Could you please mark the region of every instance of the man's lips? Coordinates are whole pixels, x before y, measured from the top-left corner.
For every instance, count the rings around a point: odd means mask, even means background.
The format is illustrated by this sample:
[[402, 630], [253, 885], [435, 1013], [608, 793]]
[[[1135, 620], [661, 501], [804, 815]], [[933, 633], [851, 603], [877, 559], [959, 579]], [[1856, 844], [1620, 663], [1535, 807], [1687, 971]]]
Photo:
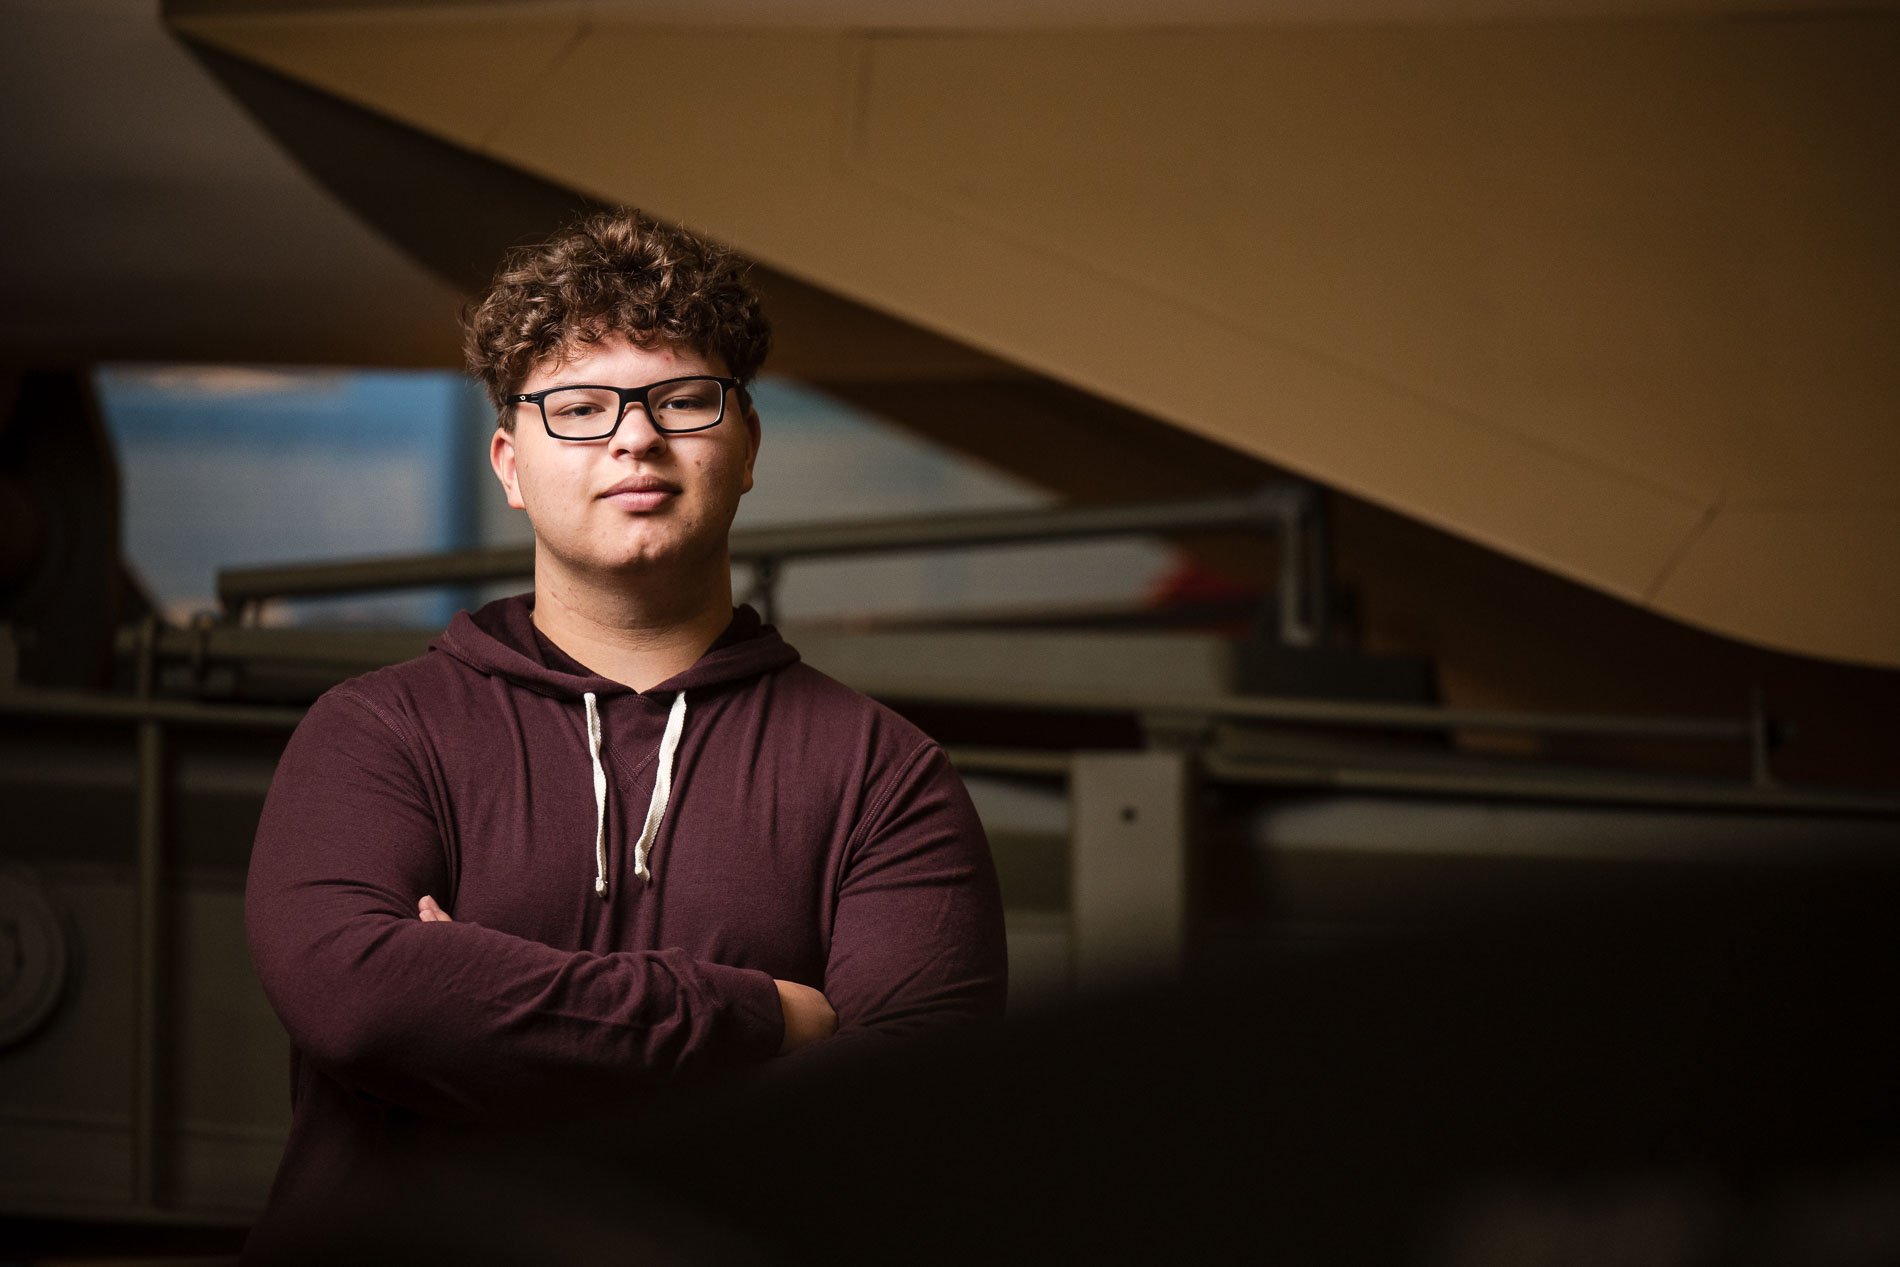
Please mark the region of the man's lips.
[[600, 496], [627, 510], [648, 510], [656, 508], [680, 493], [680, 487], [672, 482], [650, 476], [639, 476], [622, 480], [603, 492]]

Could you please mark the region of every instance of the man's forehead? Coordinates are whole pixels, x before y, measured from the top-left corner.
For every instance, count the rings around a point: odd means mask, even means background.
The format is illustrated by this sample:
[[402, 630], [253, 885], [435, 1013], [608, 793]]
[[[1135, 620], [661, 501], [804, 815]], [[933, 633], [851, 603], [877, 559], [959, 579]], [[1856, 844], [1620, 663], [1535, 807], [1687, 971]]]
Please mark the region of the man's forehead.
[[686, 343], [654, 337], [643, 339], [615, 330], [599, 333], [582, 333], [569, 336], [554, 351], [533, 364], [525, 377], [529, 380], [566, 373], [578, 365], [603, 357], [640, 353], [658, 363], [671, 363], [692, 371], [704, 371], [723, 374], [727, 372], [720, 357], [704, 353]]

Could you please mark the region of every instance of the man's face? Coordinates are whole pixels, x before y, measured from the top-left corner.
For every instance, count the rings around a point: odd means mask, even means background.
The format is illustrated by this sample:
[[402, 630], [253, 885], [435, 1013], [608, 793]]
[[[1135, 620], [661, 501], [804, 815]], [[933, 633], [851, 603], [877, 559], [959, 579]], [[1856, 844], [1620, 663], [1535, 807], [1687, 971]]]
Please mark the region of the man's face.
[[[726, 539], [741, 496], [752, 487], [752, 469], [760, 441], [757, 414], [729, 392], [723, 421], [706, 431], [671, 435], [655, 430], [645, 410], [630, 405], [612, 438], [572, 442], [548, 436], [536, 405], [514, 404], [515, 431], [497, 430], [491, 444], [491, 462], [512, 506], [527, 511], [539, 549], [576, 573], [611, 573], [653, 564], [724, 566]], [[725, 367], [688, 350], [663, 347], [643, 350], [617, 335], [580, 348], [574, 359], [552, 358], [537, 365], [519, 389], [524, 393], [562, 385], [591, 384], [636, 387], [685, 375], [725, 373]]]

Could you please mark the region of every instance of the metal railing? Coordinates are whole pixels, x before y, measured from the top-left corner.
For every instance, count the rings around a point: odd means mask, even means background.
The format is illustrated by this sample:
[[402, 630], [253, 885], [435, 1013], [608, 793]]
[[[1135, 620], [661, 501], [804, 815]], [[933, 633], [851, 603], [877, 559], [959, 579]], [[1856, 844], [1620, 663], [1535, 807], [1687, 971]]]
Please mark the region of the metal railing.
[[[1328, 545], [1315, 494], [1308, 486], [1285, 482], [1243, 496], [1099, 507], [1079, 507], [803, 524], [737, 531], [730, 538], [731, 560], [754, 571], [752, 598], [768, 621], [776, 620], [776, 587], [785, 564], [794, 560], [1050, 542], [1129, 535], [1237, 531], [1277, 537], [1280, 558], [1277, 585], [1261, 618], [1262, 631], [1273, 627], [1284, 645], [1307, 648], [1324, 642], [1330, 605]], [[228, 622], [241, 624], [264, 601], [444, 585], [468, 585], [530, 577], [534, 566], [532, 547], [512, 547], [222, 570], [217, 577], [218, 600]]]

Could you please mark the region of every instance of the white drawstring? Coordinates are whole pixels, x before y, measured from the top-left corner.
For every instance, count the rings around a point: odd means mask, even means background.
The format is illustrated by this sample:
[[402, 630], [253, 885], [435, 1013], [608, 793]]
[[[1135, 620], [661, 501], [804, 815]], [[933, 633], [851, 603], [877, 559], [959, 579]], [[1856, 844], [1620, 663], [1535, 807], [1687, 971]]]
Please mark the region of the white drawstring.
[[[685, 691], [680, 691], [675, 698], [665, 726], [658, 756], [655, 785], [641, 833], [635, 847], [635, 875], [643, 881], [651, 882], [648, 859], [670, 799], [674, 763], [683, 729], [686, 707]], [[603, 899], [607, 898], [605, 818], [607, 781], [600, 757], [602, 730], [596, 694], [584, 693], [597, 815], [595, 850], [597, 867], [595, 893]]]
[[648, 861], [651, 847], [656, 837], [670, 799], [674, 763], [683, 728], [686, 709], [686, 696], [683, 690], [676, 695], [667, 720], [658, 755], [655, 786], [640, 837], [635, 846], [635, 874], [644, 881], [651, 881]]
[[597, 868], [595, 893], [604, 900], [607, 896], [605, 826], [606, 793], [607, 781], [600, 757], [601, 737], [601, 724], [596, 695], [590, 692], [584, 694], [584, 698], [597, 818], [595, 848]]

